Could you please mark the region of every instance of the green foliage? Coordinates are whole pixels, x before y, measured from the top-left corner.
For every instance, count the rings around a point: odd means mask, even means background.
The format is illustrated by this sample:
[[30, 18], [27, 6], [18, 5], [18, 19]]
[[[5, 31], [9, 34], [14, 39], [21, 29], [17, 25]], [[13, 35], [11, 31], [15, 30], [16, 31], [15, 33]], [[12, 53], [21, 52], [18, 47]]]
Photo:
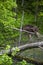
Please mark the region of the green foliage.
[[24, 59], [23, 61], [20, 62], [16, 65], [27, 65], [27, 63]]
[[8, 25], [12, 26], [10, 25], [14, 26], [14, 22], [15, 22], [14, 16], [17, 14], [13, 12], [12, 9], [12, 8], [16, 7], [16, 3], [12, 1], [14, 0], [5, 0], [7, 1], [2, 2], [4, 1], [0, 1], [0, 14], [1, 18], [0, 16], [0, 22], [4, 23], [4, 26], [10, 26]]
[[[6, 65], [4, 64], [8, 65], [12, 65], [13, 63], [13, 61], [11, 57], [9, 57], [6, 53], [2, 55], [0, 55], [0, 65]], [[16, 48], [11, 49], [15, 51], [12, 52], [13, 57], [14, 56], [20, 51], [20, 49], [16, 47]], [[10, 49], [10, 46], [8, 44], [5, 49], [6, 50]]]
[[28, 63], [24, 60], [22, 61], [17, 63], [17, 65], [32, 65], [34, 64]]
[[13, 61], [12, 63], [12, 59], [7, 55], [5, 54], [1, 56], [0, 57], [0, 65], [12, 65]]
[[41, 12], [40, 11], [39, 16], [43, 16], [43, 12]]
[[11, 27], [14, 28], [15, 26], [16, 19], [14, 18], [16, 15], [16, 14], [13, 10], [13, 8], [16, 8], [17, 6], [15, 2], [15, 0], [14, 1], [12, 0], [0, 0], [0, 46], [8, 44], [14, 43], [14, 39], [11, 38], [14, 38], [15, 35], [11, 28]]
[[6, 48], [6, 50], [10, 49], [10, 45], [7, 45]]
[[12, 54], [14, 57], [20, 50], [20, 49], [16, 47], [17, 48], [13, 48], [14, 52], [13, 50]]

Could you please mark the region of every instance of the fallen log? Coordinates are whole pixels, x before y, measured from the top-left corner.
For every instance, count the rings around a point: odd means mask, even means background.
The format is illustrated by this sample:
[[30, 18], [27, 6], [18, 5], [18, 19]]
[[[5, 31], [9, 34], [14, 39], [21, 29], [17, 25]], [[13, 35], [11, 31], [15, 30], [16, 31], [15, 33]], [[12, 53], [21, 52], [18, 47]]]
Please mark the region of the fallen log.
[[[20, 46], [17, 47], [21, 50], [19, 51], [23, 51], [27, 49], [34, 48], [39, 48], [41, 45], [43, 48], [43, 41], [39, 42], [38, 42], [27, 44]], [[16, 47], [12, 47], [14, 48], [6, 50], [2, 50], [0, 51], [0, 55], [1, 55], [5, 53], [7, 53], [7, 55], [10, 51], [13, 52], [14, 51]]]

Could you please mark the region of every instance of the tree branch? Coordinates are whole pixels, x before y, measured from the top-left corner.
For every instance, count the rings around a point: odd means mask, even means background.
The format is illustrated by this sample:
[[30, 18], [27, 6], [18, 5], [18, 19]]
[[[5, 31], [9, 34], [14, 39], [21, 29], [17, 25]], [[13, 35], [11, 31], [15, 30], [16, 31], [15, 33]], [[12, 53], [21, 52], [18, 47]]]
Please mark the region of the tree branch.
[[[23, 51], [27, 49], [34, 48], [39, 48], [37, 47], [42, 46], [43, 48], [43, 41], [39, 42], [32, 43], [28, 44], [30, 43], [20, 46], [17, 47], [21, 50], [19, 51]], [[1, 55], [5, 53], [9, 53], [10, 51], [13, 52], [14, 51], [16, 47], [12, 47], [14, 48], [6, 50], [1, 50], [0, 52], [0, 56]]]

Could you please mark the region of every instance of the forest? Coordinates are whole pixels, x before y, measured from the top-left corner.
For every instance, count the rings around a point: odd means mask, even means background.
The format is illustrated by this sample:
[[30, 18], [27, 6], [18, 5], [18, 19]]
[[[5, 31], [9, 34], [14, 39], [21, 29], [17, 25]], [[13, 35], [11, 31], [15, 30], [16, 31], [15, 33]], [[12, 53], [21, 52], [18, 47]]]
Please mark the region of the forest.
[[43, 65], [43, 0], [0, 0], [0, 65]]

